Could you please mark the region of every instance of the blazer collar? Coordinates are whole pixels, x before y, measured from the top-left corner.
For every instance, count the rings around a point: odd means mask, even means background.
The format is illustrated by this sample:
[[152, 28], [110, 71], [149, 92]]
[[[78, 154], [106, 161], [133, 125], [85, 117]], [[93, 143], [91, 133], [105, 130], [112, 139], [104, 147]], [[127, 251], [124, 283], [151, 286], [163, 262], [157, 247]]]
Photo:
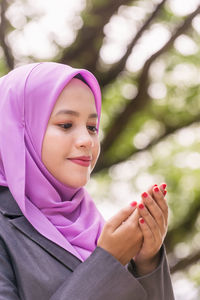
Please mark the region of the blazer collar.
[[29, 222], [22, 213], [19, 207], [13, 197], [11, 193], [7, 187], [0, 186], [0, 212], [5, 216], [9, 218], [11, 223], [19, 230], [29, 238], [33, 241], [39, 245], [46, 251], [53, 256], [59, 261], [65, 265], [66, 267], [72, 271], [81, 263], [81, 260], [72, 254], [61, 247], [40, 234]]
[[4, 186], [0, 186], [0, 211], [3, 215], [13, 217], [21, 216], [23, 215], [18, 205], [17, 204], [8, 188], [9, 187]]

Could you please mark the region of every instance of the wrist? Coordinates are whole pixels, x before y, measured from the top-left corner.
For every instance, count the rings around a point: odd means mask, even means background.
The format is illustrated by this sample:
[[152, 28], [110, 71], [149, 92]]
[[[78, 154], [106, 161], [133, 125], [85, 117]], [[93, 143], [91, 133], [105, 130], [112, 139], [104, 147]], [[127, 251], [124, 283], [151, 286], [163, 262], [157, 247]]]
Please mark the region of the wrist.
[[150, 258], [146, 259], [140, 259], [136, 257], [134, 260], [135, 262], [137, 272], [139, 276], [142, 276], [152, 272], [153, 271], [158, 267], [160, 260], [160, 250], [156, 255]]

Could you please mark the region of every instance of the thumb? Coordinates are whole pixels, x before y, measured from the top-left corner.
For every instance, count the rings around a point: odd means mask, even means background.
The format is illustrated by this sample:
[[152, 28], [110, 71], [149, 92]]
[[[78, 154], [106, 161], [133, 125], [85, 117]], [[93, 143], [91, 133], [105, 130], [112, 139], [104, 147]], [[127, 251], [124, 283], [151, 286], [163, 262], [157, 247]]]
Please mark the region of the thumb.
[[107, 222], [110, 227], [112, 231], [114, 231], [125, 221], [126, 221], [136, 208], [137, 206], [137, 202], [132, 202], [129, 206], [125, 207], [119, 211], [119, 212], [109, 219], [108, 222]]

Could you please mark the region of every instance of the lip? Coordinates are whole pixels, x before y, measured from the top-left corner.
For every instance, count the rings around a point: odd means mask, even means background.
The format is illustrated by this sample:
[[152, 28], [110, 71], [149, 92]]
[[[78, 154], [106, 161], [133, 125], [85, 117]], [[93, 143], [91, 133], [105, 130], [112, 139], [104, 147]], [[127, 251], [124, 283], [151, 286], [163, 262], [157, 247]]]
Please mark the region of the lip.
[[78, 156], [80, 157], [67, 158], [72, 162], [78, 164], [82, 166], [88, 167], [91, 163], [91, 157], [89, 156]]

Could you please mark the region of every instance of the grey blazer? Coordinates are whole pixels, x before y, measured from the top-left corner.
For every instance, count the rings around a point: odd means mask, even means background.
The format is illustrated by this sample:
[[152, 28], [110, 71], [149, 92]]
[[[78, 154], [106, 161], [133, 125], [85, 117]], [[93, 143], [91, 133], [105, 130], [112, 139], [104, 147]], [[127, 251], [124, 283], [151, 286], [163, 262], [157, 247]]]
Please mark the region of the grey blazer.
[[97, 247], [88, 259], [82, 262], [76, 257], [38, 233], [26, 219], [23, 215], [7, 187], [0, 187], [0, 300], [85, 300], [173, 300], [174, 298], [164, 246], [162, 248], [161, 260], [158, 268], [148, 275], [138, 278], [134, 268], [134, 262], [132, 261], [125, 267], [104, 249]]

